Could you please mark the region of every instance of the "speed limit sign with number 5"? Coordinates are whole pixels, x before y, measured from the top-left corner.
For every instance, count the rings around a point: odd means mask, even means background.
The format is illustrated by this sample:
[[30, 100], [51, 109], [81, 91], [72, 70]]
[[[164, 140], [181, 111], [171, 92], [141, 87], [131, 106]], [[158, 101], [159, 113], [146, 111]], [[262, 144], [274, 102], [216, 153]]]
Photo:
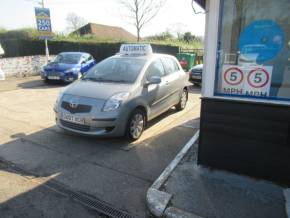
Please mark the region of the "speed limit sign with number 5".
[[261, 68], [257, 68], [250, 71], [247, 76], [247, 80], [248, 84], [254, 88], [261, 88], [268, 84], [269, 80], [269, 74], [265, 69]]
[[272, 70], [272, 66], [244, 66], [228, 65], [224, 65], [222, 75], [222, 92], [226, 94], [248, 95], [249, 96], [269, 96], [271, 82]]

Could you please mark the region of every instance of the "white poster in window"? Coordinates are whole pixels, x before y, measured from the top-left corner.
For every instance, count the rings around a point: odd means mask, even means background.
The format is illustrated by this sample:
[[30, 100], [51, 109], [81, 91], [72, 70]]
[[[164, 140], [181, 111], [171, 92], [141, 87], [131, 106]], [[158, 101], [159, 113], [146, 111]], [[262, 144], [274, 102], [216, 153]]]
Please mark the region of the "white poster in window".
[[269, 96], [270, 92], [271, 81], [272, 75], [272, 66], [246, 66], [228, 65], [224, 65], [222, 72], [222, 93], [226, 94], [239, 95], [252, 96], [261, 97], [265, 97]]
[[283, 72], [283, 77], [281, 85], [279, 88], [279, 90], [277, 94], [277, 96], [284, 98], [289, 98], [290, 94], [290, 66], [285, 66], [284, 73]]

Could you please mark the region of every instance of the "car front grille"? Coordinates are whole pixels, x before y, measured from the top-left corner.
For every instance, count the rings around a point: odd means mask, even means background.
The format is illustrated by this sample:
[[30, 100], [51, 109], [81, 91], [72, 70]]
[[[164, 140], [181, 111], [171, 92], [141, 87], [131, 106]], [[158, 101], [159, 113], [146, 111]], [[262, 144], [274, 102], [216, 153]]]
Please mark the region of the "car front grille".
[[48, 76], [60, 76], [60, 73], [58, 72], [48, 72]]
[[60, 123], [65, 127], [72, 129], [81, 131], [86, 132], [88, 132], [90, 130], [90, 126], [79, 124], [74, 123], [62, 120], [63, 119], [60, 119]]
[[76, 107], [71, 107], [69, 102], [63, 101], [61, 105], [62, 108], [70, 112], [71, 113], [88, 113], [90, 112], [92, 107], [89, 105], [78, 104]]

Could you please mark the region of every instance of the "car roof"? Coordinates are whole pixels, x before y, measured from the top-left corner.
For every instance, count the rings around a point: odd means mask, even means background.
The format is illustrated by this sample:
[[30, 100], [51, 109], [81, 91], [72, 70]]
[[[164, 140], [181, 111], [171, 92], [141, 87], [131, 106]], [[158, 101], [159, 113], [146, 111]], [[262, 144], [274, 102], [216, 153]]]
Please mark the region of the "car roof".
[[83, 52], [62, 52], [58, 54], [77, 54], [82, 55], [86, 54], [91, 55], [89, 53]]
[[175, 57], [171, 55], [158, 53], [154, 53], [147, 55], [123, 55], [118, 53], [118, 54], [115, 55], [110, 57], [111, 58], [133, 58], [145, 60], [149, 60], [155, 58], [168, 57], [175, 58]]

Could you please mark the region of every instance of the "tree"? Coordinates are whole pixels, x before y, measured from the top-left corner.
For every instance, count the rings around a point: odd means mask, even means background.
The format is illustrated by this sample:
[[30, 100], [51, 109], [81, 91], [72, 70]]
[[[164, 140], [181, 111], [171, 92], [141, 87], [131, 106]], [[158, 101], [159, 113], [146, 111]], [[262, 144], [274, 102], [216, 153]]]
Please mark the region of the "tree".
[[195, 36], [190, 33], [192, 32], [185, 32], [183, 38], [188, 44], [189, 42], [194, 40], [195, 38]]
[[146, 37], [145, 39], [150, 40], [160, 40], [162, 41], [167, 40], [174, 39], [174, 37], [170, 32], [169, 30], [164, 31], [166, 32], [161, 32], [161, 33]]
[[[71, 12], [67, 15], [66, 19], [68, 26], [68, 30], [72, 32], [75, 31], [86, 24], [86, 23], [85, 19], [81, 17], [76, 14]], [[78, 34], [77, 31], [76, 34]]]
[[178, 39], [183, 40], [183, 33], [184, 33], [187, 28], [188, 30], [188, 26], [180, 22], [178, 22], [176, 23], [170, 24], [170, 28], [172, 33], [175, 34]]
[[151, 21], [158, 13], [161, 8], [164, 4], [165, 0], [120, 0], [121, 5], [126, 9], [129, 15], [127, 16], [126, 16], [135, 27], [136, 28], [137, 36], [137, 40], [139, 43], [140, 37], [140, 33], [143, 27]]
[[4, 28], [2, 27], [0, 27], [0, 28], [0, 33], [8, 31]]

